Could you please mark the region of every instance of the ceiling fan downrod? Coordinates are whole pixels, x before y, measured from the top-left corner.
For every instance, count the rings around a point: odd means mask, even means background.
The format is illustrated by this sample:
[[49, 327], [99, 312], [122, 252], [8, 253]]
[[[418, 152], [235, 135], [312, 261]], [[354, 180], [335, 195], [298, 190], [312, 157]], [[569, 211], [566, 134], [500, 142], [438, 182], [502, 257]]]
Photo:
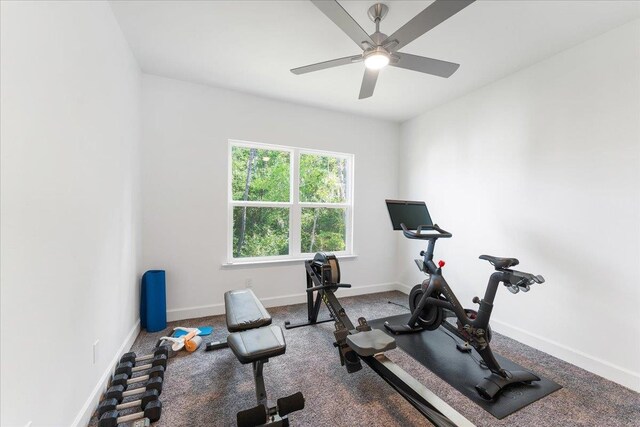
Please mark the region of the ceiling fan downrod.
[[379, 31], [379, 27], [380, 23], [384, 18], [388, 12], [388, 6], [382, 3], [376, 3], [368, 9], [368, 15], [371, 20], [375, 23], [376, 27], [376, 33], [380, 32]]

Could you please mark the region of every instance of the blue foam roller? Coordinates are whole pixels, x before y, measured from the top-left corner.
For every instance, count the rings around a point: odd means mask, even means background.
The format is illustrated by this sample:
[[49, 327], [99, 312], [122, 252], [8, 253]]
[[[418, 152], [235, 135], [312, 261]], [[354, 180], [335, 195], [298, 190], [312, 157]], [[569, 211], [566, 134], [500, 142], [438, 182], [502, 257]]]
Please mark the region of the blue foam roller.
[[145, 272], [142, 278], [140, 308], [140, 312], [141, 326], [149, 332], [156, 332], [166, 328], [166, 278], [164, 270], [150, 270]]

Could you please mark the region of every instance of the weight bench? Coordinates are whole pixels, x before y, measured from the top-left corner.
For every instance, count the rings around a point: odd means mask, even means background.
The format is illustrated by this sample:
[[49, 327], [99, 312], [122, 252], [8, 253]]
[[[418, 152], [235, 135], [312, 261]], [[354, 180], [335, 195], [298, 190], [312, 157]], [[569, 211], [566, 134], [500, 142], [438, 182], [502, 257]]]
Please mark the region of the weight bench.
[[[226, 319], [227, 328], [229, 332], [239, 332], [270, 325], [272, 322], [272, 318], [261, 303], [250, 289], [240, 290], [229, 291], [224, 294]], [[215, 341], [206, 344], [205, 350], [210, 351], [228, 347], [228, 341]]]
[[242, 364], [252, 364], [256, 390], [257, 406], [237, 413], [237, 422], [239, 427], [271, 426], [289, 426], [287, 415], [295, 411], [303, 409], [305, 401], [301, 391], [290, 396], [278, 399], [275, 406], [269, 406], [263, 375], [263, 366], [271, 358], [284, 354], [286, 350], [286, 344], [282, 329], [278, 326], [271, 325], [272, 321], [271, 317], [262, 304], [250, 289], [229, 291], [225, 293], [225, 306], [227, 329], [231, 332], [227, 338], [226, 342], [207, 343], [206, 350], [211, 350], [228, 347]]

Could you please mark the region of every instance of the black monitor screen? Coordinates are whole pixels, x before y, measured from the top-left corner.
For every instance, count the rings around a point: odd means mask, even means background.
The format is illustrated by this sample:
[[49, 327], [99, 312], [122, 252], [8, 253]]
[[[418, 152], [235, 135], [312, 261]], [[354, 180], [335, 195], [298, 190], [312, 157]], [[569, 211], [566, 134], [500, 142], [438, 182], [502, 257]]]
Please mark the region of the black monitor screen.
[[421, 225], [433, 225], [432, 221], [426, 206], [425, 202], [415, 201], [386, 200], [386, 202], [389, 214], [394, 230], [402, 230], [400, 224], [404, 223], [408, 230], [416, 230]]

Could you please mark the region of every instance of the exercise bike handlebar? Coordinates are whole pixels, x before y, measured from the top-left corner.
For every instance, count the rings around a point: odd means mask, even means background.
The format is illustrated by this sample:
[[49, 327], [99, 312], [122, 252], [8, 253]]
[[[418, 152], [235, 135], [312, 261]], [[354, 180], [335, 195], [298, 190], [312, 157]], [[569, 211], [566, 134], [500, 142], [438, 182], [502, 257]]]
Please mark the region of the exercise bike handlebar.
[[516, 270], [505, 269], [501, 270], [509, 274], [509, 279], [503, 283], [508, 289], [511, 292], [515, 294], [520, 291], [527, 292], [530, 290], [530, 286], [534, 284], [540, 284], [546, 282], [542, 275], [534, 275], [530, 273], [521, 272]]
[[[404, 223], [400, 223], [404, 236], [410, 239], [417, 239], [428, 240], [440, 238], [449, 238], [453, 235], [449, 232], [440, 228], [437, 224], [429, 225], [419, 225], [415, 233], [407, 228]], [[422, 234], [422, 231], [435, 231], [438, 233], [428, 234]]]

